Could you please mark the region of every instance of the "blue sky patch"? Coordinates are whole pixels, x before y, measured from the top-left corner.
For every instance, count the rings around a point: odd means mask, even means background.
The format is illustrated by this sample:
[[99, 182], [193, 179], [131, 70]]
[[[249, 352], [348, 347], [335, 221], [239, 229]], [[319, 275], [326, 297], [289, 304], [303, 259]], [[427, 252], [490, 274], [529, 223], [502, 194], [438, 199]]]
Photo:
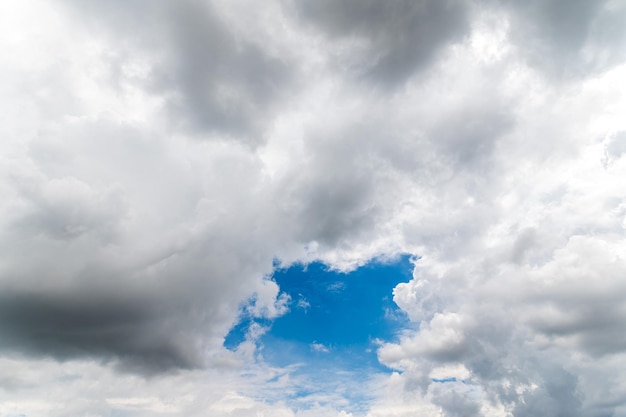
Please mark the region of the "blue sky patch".
[[377, 341], [393, 341], [399, 330], [410, 326], [406, 316], [393, 301], [392, 290], [399, 283], [411, 280], [413, 268], [411, 255], [402, 255], [392, 261], [374, 260], [352, 272], [346, 273], [331, 270], [324, 263], [316, 262], [306, 265], [297, 264], [286, 268], [277, 268], [271, 278], [279, 285], [281, 292], [287, 293], [291, 299], [288, 313], [272, 321], [243, 316], [240, 321], [227, 336], [224, 343], [227, 348], [234, 349], [245, 340], [249, 327], [255, 323], [269, 328], [258, 341], [264, 359], [273, 365], [280, 366], [299, 365], [299, 372], [308, 373], [315, 370], [330, 370], [335, 371], [348, 370], [352, 373], [371, 368], [386, 369], [378, 363], [376, 355]]
[[[443, 378], [439, 379], [435, 378], [431, 379], [432, 382], [439, 383], [457, 382], [457, 378], [453, 377], [448, 377], [450, 378]], [[465, 381], [460, 381], [463, 382]]]

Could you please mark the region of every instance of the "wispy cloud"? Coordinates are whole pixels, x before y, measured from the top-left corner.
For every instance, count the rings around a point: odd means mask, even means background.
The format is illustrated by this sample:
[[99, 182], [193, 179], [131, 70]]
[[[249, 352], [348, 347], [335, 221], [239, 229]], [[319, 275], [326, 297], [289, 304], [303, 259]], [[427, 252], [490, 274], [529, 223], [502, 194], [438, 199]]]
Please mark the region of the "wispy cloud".
[[329, 353], [330, 351], [330, 349], [326, 346], [320, 343], [311, 343], [310, 346], [311, 350], [315, 352], [325, 353]]

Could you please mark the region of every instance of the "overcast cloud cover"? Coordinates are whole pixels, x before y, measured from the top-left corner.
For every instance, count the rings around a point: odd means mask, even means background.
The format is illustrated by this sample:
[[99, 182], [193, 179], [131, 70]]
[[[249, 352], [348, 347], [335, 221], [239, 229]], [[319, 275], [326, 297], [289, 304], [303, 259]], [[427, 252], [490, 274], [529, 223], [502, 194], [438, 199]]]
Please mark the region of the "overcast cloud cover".
[[[153, 0], [7, 0], [0, 3], [0, 417], [115, 416], [276, 416], [280, 417], [491, 416], [626, 417], [626, 2], [622, 0], [391, 0], [266, 0]], [[342, 390], [330, 382], [309, 391], [313, 379], [291, 367], [279, 367], [265, 360], [259, 338], [267, 328], [251, 328], [245, 342], [232, 351], [222, 345], [247, 299], [256, 300], [247, 312], [269, 323], [297, 306], [270, 278], [274, 266], [318, 261], [347, 272], [374, 259], [391, 259], [407, 252], [415, 257], [412, 279], [395, 287], [392, 298], [412, 322], [392, 341], [378, 342], [377, 359], [390, 370], [342, 379]], [[358, 404], [343, 392], [362, 393]]]

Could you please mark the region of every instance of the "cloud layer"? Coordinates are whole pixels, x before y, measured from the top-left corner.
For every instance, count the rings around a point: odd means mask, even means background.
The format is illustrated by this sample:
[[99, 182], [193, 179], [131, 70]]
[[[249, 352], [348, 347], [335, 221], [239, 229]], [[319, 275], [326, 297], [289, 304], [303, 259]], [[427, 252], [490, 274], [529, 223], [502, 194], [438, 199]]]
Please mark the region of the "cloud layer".
[[[0, 416], [123, 415], [199, 415], [370, 416], [625, 416], [626, 412], [625, 348], [626, 160], [626, 62], [626, 4], [622, 1], [391, 1], [270, 1], [261, 9], [252, 1], [31, 1], [7, 1], [0, 6], [0, 49], [6, 58], [0, 70], [0, 231], [0, 358], [6, 371], [0, 379]], [[373, 258], [406, 253], [418, 256], [411, 281], [395, 287], [393, 299], [414, 323], [395, 342], [381, 343], [377, 359], [391, 370], [353, 383], [370, 397], [365, 410], [331, 387], [306, 396], [307, 377], [266, 363], [252, 339], [233, 353], [222, 346], [246, 299], [256, 299], [252, 314], [271, 321], [295, 306], [268, 277], [275, 265], [318, 260], [347, 271]]]

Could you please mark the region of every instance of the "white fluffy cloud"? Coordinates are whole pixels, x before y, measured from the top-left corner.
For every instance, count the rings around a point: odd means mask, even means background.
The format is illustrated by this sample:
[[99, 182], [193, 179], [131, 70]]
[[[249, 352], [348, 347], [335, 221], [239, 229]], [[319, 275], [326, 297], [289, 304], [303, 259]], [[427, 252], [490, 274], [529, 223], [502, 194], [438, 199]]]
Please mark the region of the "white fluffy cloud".
[[[163, 415], [405, 416], [626, 415], [626, 381], [623, 377], [626, 250], [626, 120], [625, 5], [624, 1], [572, 2], [447, 1], [339, 2], [271, 1], [262, 10], [252, 1], [28, 1], [5, 1], [0, 7], [0, 49], [4, 57], [0, 72], [0, 254], [0, 350], [4, 377], [0, 377], [0, 416], [106, 415], [113, 409], [127, 416]], [[365, 385], [373, 398], [364, 410], [331, 389], [294, 400], [305, 382], [287, 369], [270, 368], [249, 343], [230, 353], [221, 345], [243, 302], [251, 298], [250, 314], [271, 319], [287, 312], [289, 303], [275, 283], [266, 279], [276, 257], [286, 264], [320, 259], [342, 270], [375, 257], [408, 252], [418, 256], [412, 280], [395, 288], [394, 299], [414, 323], [396, 342], [381, 345], [378, 360], [395, 371], [390, 376], [372, 375]]]

